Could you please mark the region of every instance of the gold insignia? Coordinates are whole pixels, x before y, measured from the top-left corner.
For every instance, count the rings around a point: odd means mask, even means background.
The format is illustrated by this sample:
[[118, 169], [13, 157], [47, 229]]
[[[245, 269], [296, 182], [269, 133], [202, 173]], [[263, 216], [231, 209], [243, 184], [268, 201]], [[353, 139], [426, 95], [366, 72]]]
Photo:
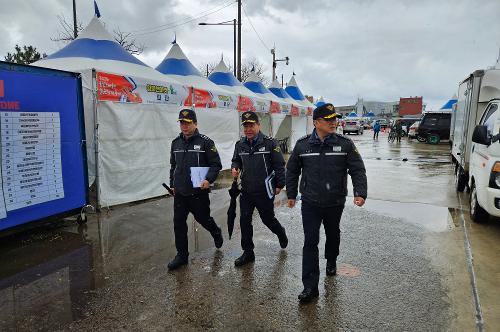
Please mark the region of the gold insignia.
[[185, 116], [186, 116], [190, 113], [188, 111], [184, 111], [181, 113]]
[[333, 105], [327, 105], [326, 108], [331, 111], [333, 111], [334, 108]]
[[279, 146], [276, 146], [273, 150], [276, 152], [280, 152], [281, 151]]
[[217, 152], [217, 150], [215, 146], [215, 144], [210, 150], [214, 152]]
[[246, 116], [244, 117], [249, 118], [251, 114], [249, 113], [248, 113], [244, 115]]

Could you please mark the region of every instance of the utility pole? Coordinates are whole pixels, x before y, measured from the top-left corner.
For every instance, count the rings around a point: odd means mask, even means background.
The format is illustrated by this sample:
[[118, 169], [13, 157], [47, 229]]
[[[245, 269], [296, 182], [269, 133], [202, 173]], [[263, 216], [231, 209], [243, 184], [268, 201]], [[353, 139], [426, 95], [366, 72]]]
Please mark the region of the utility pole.
[[275, 46], [271, 49], [271, 53], [273, 57], [272, 70], [272, 80], [273, 82], [276, 78], [277, 80], [276, 74], [276, 70], [277, 62], [281, 61], [285, 61], [286, 65], [290, 64], [289, 63], [290, 58], [287, 55], [285, 58], [281, 59], [276, 59], [276, 53]]
[[76, 6], [76, 0], [73, 0], [73, 12], [74, 28], [74, 38], [76, 39], [78, 35], [77, 24]]
[[238, 60], [237, 67], [238, 65], [237, 73], [237, 77], [240, 82], [241, 82], [241, 7], [242, 3], [241, 0], [238, 0], [238, 26]]
[[236, 48], [237, 34], [236, 30], [237, 26], [237, 19], [233, 19], [233, 28], [234, 26], [233, 33], [233, 63], [234, 68], [233, 70], [235, 78], [237, 75], [237, 59]]

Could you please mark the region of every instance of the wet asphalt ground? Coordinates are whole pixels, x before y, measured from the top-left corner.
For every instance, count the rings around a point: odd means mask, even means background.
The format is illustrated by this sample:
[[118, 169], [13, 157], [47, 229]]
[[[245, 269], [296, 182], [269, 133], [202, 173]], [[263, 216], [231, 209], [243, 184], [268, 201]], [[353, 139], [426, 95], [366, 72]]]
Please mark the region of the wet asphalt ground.
[[[117, 207], [90, 215], [88, 223], [82, 226], [68, 220], [0, 239], [0, 331], [62, 330], [185, 331], [215, 330], [232, 331], [472, 331], [478, 329], [493, 331], [500, 329], [500, 222], [496, 219], [484, 224], [471, 224], [468, 214], [468, 194], [457, 195], [454, 190], [453, 167], [449, 161], [449, 144], [430, 145], [404, 140], [400, 143], [388, 143], [383, 132], [375, 143], [367, 130], [364, 135], [352, 137], [365, 161], [369, 183], [369, 197], [364, 208], [355, 207], [350, 197], [341, 222], [342, 238], [337, 277], [325, 277], [325, 260], [321, 259], [320, 295], [317, 301], [303, 306], [298, 303], [297, 296], [301, 290], [301, 254], [303, 241], [300, 208], [287, 209], [283, 194], [276, 203], [276, 215], [286, 229], [290, 240], [287, 250], [281, 250], [277, 239], [260, 221], [256, 213], [254, 221], [255, 263], [241, 268], [235, 268], [233, 262], [241, 254], [238, 222], [231, 241], [225, 233], [225, 243], [221, 250], [216, 250], [208, 233], [189, 219], [190, 265], [170, 273], [165, 266], [175, 254], [172, 219], [172, 199], [167, 197]], [[217, 189], [211, 196], [213, 216], [224, 231], [229, 197], [226, 189]], [[322, 235], [320, 254], [325, 243]]]

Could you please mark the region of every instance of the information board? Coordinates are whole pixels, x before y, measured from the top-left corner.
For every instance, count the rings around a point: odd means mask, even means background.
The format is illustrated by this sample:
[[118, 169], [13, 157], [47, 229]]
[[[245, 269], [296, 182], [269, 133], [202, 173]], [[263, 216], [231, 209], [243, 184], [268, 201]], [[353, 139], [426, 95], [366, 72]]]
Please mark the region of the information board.
[[84, 206], [87, 201], [86, 191], [87, 185], [84, 141], [83, 110], [80, 78], [76, 74], [40, 68], [8, 64], [0, 62], [0, 140], [1, 144], [0, 209], [0, 230], [58, 214]]

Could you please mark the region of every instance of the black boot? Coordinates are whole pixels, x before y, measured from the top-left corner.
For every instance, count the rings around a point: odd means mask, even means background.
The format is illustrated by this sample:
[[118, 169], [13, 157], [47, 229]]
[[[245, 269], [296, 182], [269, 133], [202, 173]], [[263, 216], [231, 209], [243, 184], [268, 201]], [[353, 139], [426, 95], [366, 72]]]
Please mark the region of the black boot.
[[253, 251], [244, 251], [242, 255], [237, 259], [236, 259], [234, 263], [236, 267], [239, 267], [244, 265], [255, 261], [255, 256]]
[[215, 246], [217, 249], [221, 248], [223, 244], [223, 240], [222, 233], [220, 228], [218, 228], [218, 232], [212, 234], [214, 241]]
[[285, 229], [286, 228], [282, 227], [282, 231], [278, 236], [279, 242], [282, 249], [284, 249], [286, 248], [288, 244], [288, 240]]
[[181, 255], [176, 255], [174, 259], [168, 264], [168, 268], [169, 270], [173, 270], [177, 269], [182, 266], [188, 264], [188, 260], [187, 257], [179, 256]]
[[327, 276], [331, 276], [336, 275], [336, 261], [334, 260], [327, 260], [326, 269], [326, 274]]
[[319, 296], [319, 292], [317, 288], [316, 289], [310, 288], [306, 288], [301, 292], [303, 293], [299, 294], [298, 298], [301, 303], [307, 303], [312, 301], [313, 299], [318, 297]]

